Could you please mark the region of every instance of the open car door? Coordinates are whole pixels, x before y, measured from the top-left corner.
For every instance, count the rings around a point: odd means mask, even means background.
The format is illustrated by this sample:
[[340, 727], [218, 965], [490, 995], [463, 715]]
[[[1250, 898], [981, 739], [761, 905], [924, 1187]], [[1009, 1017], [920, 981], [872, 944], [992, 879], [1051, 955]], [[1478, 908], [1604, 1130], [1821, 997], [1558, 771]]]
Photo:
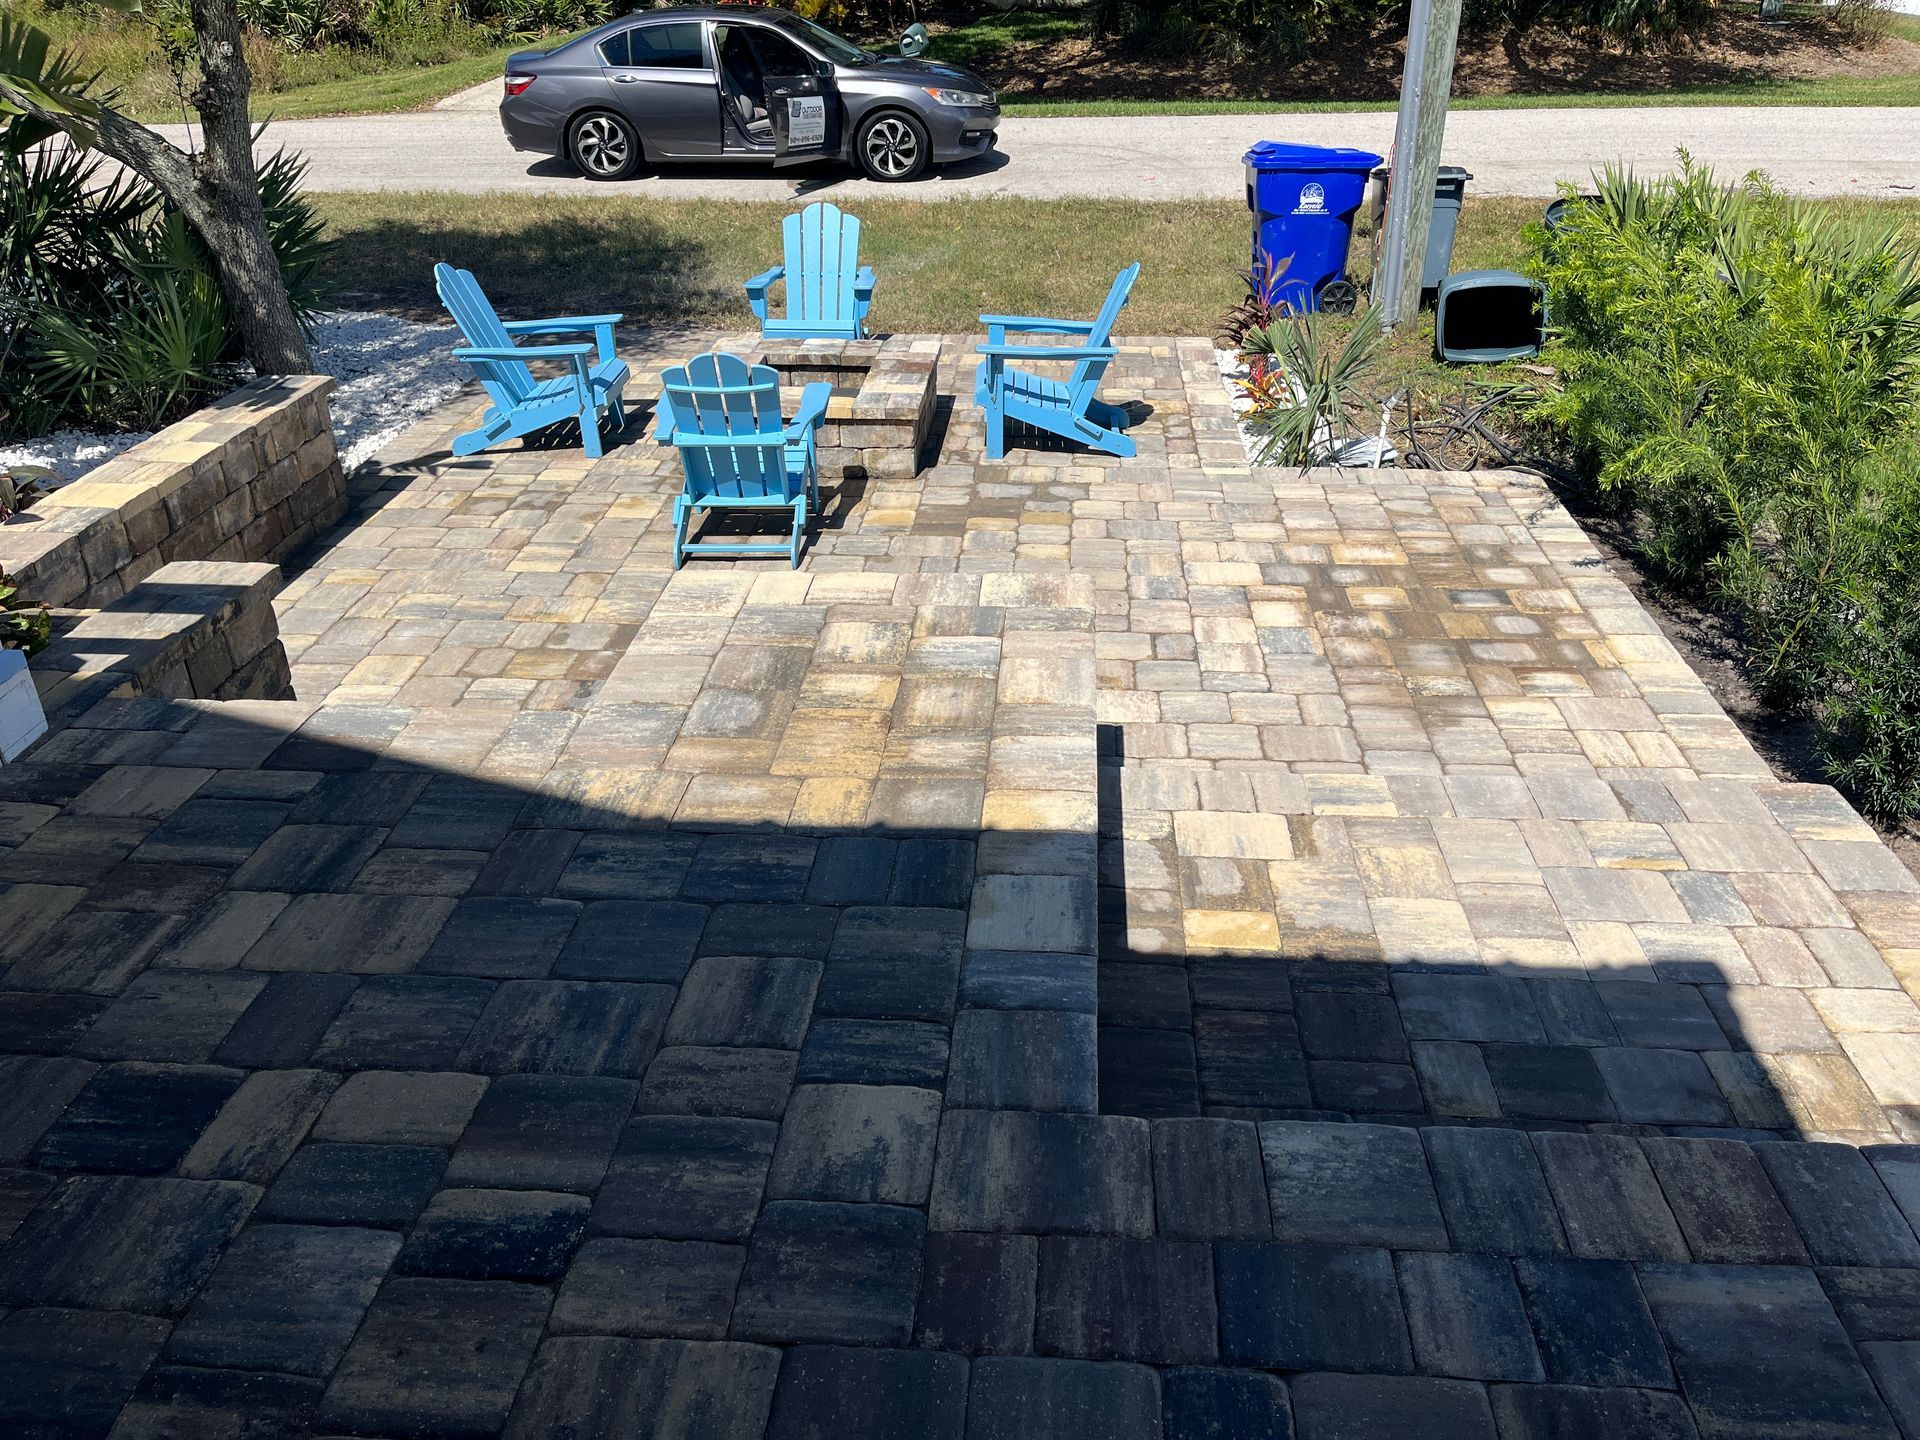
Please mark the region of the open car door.
[[815, 73], [803, 74], [771, 74], [766, 77], [767, 106], [776, 141], [775, 168], [836, 156], [840, 151], [840, 99], [832, 76]]

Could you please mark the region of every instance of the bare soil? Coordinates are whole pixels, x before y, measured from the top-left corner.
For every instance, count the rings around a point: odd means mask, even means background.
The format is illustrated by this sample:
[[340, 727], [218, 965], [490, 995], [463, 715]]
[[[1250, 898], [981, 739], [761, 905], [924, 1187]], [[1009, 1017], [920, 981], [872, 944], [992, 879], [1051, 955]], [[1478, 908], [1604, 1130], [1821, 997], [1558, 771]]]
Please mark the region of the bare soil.
[[[1520, 36], [1501, 28], [1464, 33], [1459, 43], [1454, 97], [1622, 92], [1716, 87], [1746, 82], [1878, 77], [1920, 72], [1920, 44], [1894, 36], [1863, 38], [1819, 18], [1763, 24], [1752, 11], [1722, 10], [1696, 40], [1679, 48], [1632, 52], [1541, 27]], [[1119, 95], [1145, 99], [1235, 98], [1393, 100], [1398, 92], [1404, 49], [1403, 27], [1332, 37], [1301, 62], [1277, 71], [1268, 59], [1144, 54], [1084, 37], [1017, 44], [998, 54], [988, 66], [1001, 89], [1027, 98], [1098, 99]]]

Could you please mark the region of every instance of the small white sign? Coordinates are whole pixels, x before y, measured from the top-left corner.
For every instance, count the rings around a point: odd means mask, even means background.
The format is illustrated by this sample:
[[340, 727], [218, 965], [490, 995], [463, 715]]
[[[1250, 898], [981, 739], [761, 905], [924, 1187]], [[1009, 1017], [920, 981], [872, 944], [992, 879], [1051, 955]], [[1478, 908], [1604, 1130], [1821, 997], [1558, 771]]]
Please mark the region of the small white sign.
[[1301, 190], [1294, 214], [1326, 214], [1324, 189], [1318, 182], [1308, 182]]
[[823, 146], [826, 138], [826, 117], [824, 96], [793, 96], [788, 98], [788, 148], [795, 149]]

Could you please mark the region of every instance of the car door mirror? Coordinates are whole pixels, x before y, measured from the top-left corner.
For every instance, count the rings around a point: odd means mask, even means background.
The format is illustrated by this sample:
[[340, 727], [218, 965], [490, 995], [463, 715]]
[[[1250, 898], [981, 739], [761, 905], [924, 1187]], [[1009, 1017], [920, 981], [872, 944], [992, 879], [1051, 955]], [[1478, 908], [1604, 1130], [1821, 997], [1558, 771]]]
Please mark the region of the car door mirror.
[[930, 37], [923, 24], [915, 23], [904, 32], [898, 43], [898, 48], [901, 55], [910, 58], [918, 57], [928, 48]]

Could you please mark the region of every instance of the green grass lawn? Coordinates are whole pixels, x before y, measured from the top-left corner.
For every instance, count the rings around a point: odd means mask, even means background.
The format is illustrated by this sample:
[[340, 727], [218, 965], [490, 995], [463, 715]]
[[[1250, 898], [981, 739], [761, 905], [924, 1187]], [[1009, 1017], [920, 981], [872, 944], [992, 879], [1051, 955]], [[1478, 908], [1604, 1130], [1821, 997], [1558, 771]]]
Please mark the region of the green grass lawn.
[[[740, 282], [779, 259], [779, 220], [792, 208], [785, 203], [381, 193], [313, 196], [336, 242], [329, 268], [343, 304], [438, 315], [430, 268], [441, 259], [475, 270], [500, 308], [518, 316], [620, 310], [630, 321], [660, 326], [735, 327], [753, 323]], [[1109, 199], [1034, 200], [983, 197], [935, 202], [866, 198], [861, 201], [863, 257], [880, 275], [872, 322], [889, 331], [970, 332], [982, 311], [1091, 316], [1119, 268], [1138, 259], [1144, 270], [1122, 323], [1128, 335], [1212, 335], [1219, 315], [1239, 296], [1250, 243], [1248, 212], [1239, 200], [1157, 203]], [[1469, 198], [1462, 210], [1452, 268], [1515, 268], [1526, 256], [1525, 228], [1542, 210], [1533, 199]], [[1920, 200], [1832, 202], [1830, 208], [1847, 216], [1893, 218], [1920, 239]], [[1363, 233], [1354, 241], [1351, 269], [1362, 279], [1371, 271], [1371, 238]]]

